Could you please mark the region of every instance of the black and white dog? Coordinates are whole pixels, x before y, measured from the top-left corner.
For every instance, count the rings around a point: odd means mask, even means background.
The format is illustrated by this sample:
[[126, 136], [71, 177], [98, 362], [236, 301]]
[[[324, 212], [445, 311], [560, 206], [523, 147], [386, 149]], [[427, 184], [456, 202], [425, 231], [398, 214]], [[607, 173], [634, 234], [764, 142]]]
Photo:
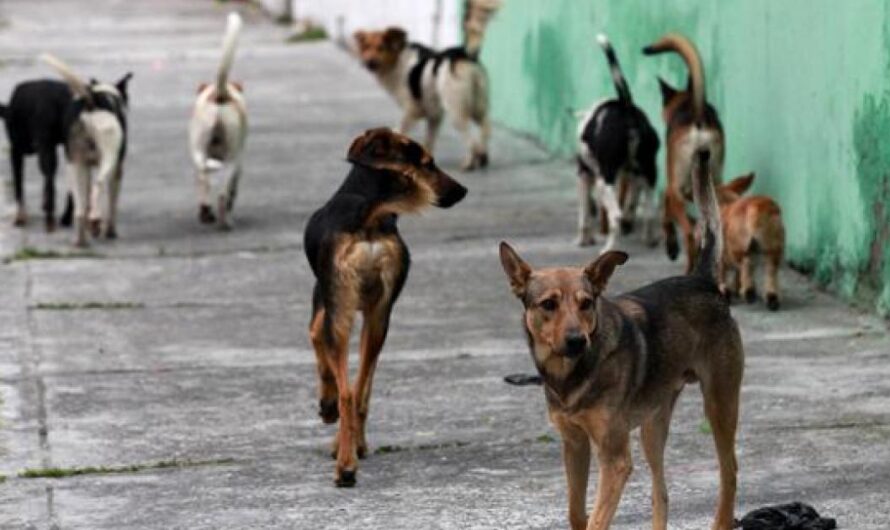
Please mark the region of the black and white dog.
[[68, 164], [69, 185], [74, 197], [74, 214], [76, 222], [75, 246], [86, 246], [87, 221], [92, 237], [98, 237], [102, 230], [103, 218], [105, 237], [111, 239], [117, 236], [116, 227], [117, 205], [123, 170], [123, 162], [126, 150], [127, 126], [126, 118], [128, 101], [127, 85], [133, 74], [129, 73], [113, 85], [92, 80], [87, 83], [74, 73], [70, 67], [52, 55], [44, 54], [41, 59], [60, 73], [72, 91], [73, 98], [65, 113], [63, 126], [65, 151]]
[[[600, 252], [606, 252], [615, 248], [619, 230], [628, 231], [633, 227], [635, 212], [641, 196], [646, 211], [644, 237], [648, 244], [654, 243], [655, 211], [654, 190], [657, 178], [656, 156], [660, 144], [657, 134], [642, 110], [634, 105], [630, 92], [612, 47], [605, 35], [596, 37], [606, 56], [619, 98], [601, 101], [590, 109], [579, 124], [578, 134], [579, 212], [579, 229], [578, 244], [584, 246], [594, 244], [594, 223], [591, 191], [595, 194], [598, 205], [606, 212], [608, 223], [608, 238]], [[619, 188], [623, 188], [624, 193], [619, 193]]]
[[[14, 191], [17, 207], [14, 222], [14, 226], [24, 226], [27, 222], [24, 189], [24, 156], [36, 154], [41, 172], [44, 177], [43, 206], [46, 230], [53, 231], [55, 227], [55, 174], [58, 166], [57, 147], [64, 142], [64, 122], [65, 114], [72, 101], [71, 91], [65, 83], [53, 80], [32, 80], [19, 83], [13, 91], [8, 106], [0, 105], [0, 118], [4, 119], [10, 146], [10, 157]], [[66, 210], [61, 219], [62, 225], [69, 226], [71, 221], [71, 197], [69, 193]]]
[[[488, 165], [488, 144], [491, 131], [488, 81], [485, 69], [479, 61], [479, 55], [486, 27], [490, 19], [501, 5], [501, 0], [465, 0], [464, 41], [463, 45], [440, 51], [431, 49], [418, 43], [408, 43], [406, 31], [395, 26], [382, 31], [356, 31], [354, 37], [360, 58], [367, 69], [372, 72], [382, 86], [392, 95], [404, 112], [397, 131], [407, 135], [418, 120], [425, 119], [427, 124], [424, 146], [432, 152], [443, 118], [446, 113], [463, 139], [468, 151], [461, 169], [469, 170]], [[478, 127], [478, 137], [473, 136], [472, 124]]]

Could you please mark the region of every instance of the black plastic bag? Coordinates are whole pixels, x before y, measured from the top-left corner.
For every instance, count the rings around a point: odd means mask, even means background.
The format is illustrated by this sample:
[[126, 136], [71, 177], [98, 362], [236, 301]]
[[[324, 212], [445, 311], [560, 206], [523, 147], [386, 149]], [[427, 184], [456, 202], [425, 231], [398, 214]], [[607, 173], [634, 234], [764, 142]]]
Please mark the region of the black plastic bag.
[[832, 530], [837, 528], [836, 520], [828, 518], [822, 518], [813, 507], [796, 501], [795, 503], [771, 506], [757, 509], [750, 512], [737, 522], [736, 527], [745, 530]]

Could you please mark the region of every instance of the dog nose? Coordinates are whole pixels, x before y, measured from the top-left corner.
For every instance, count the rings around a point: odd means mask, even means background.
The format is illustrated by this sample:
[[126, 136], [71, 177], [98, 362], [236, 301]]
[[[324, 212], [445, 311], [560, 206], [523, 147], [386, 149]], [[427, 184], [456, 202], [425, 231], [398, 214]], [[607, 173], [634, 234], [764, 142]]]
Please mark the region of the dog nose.
[[579, 333], [572, 333], [567, 335], [565, 341], [565, 348], [566, 356], [570, 358], [578, 357], [586, 350], [587, 340], [583, 334]]
[[377, 60], [372, 59], [365, 62], [366, 66], [369, 70], [374, 71], [379, 67], [379, 64]]

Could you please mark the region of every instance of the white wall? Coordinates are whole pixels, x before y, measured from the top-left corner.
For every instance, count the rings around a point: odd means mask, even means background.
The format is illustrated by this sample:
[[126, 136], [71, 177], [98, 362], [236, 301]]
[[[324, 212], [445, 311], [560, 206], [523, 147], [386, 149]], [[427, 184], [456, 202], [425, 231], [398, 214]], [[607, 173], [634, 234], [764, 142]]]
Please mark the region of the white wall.
[[[409, 40], [423, 43], [437, 47], [445, 47], [460, 43], [460, 23], [459, 2], [455, 0], [292, 0], [294, 18], [298, 20], [309, 19], [323, 26], [334, 40], [344, 36], [348, 39], [356, 29], [382, 29], [388, 26], [399, 26], [409, 32]], [[273, 4], [275, 0], [263, 0]]]

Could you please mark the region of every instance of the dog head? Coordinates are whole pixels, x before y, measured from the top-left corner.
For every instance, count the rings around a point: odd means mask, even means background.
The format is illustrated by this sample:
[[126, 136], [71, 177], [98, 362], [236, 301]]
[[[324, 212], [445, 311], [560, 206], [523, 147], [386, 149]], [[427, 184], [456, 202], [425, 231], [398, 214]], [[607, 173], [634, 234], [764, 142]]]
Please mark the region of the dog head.
[[354, 164], [384, 172], [388, 178], [384, 184], [386, 197], [383, 202], [382, 208], [391, 213], [410, 213], [431, 205], [443, 208], [449, 208], [464, 198], [468, 189], [437, 167], [432, 157], [426, 149], [406, 136], [397, 133], [387, 128], [370, 129], [355, 139], [349, 149], [347, 156], [348, 161]]
[[740, 176], [727, 183], [717, 187], [717, 197], [719, 205], [725, 205], [730, 204], [738, 200], [751, 186], [755, 178], [755, 173], [753, 172]]
[[367, 69], [374, 73], [383, 74], [387, 73], [393, 69], [397, 63], [399, 55], [407, 45], [407, 32], [394, 26], [382, 31], [356, 31], [353, 36], [358, 48], [360, 59]]
[[524, 306], [524, 324], [536, 362], [542, 368], [549, 374], [558, 376], [567, 374], [579, 359], [590, 352], [593, 340], [598, 332], [598, 305], [609, 279], [617, 266], [625, 263], [628, 257], [626, 253], [618, 251], [606, 252], [582, 268], [550, 268], [534, 270], [505, 242], [500, 243], [500, 259], [514, 294], [521, 300]]

